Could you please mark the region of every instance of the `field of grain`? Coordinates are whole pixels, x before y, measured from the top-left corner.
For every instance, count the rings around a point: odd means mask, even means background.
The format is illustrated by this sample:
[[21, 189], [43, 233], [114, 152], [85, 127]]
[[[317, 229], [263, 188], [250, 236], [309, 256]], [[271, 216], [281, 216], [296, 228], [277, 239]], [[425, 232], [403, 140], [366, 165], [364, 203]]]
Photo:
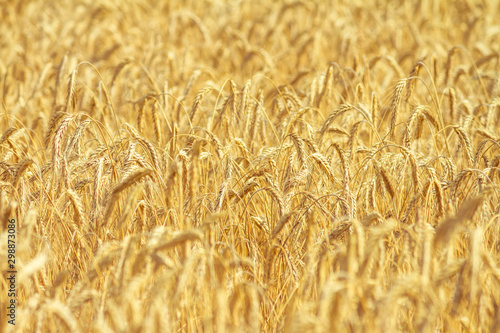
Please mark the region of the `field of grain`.
[[[489, 332], [500, 331], [500, 25], [498, 0], [416, 1], [222, 1], [139, 1], [69, 0], [57, 2], [0, 0], [0, 294], [1, 332]], [[16, 326], [9, 324], [6, 309], [9, 300], [7, 224], [16, 220]]]

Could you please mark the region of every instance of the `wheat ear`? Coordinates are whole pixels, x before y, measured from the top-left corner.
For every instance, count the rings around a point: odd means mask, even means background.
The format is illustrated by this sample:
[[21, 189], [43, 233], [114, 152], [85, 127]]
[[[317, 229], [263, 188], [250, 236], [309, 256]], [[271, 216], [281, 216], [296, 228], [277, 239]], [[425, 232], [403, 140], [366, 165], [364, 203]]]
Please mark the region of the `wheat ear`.
[[118, 199], [119, 194], [131, 186], [136, 183], [141, 179], [151, 174], [153, 170], [145, 169], [138, 169], [127, 177], [121, 182], [117, 185], [116, 185], [112, 191], [101, 225], [106, 225], [108, 221], [111, 216], [115, 204]]

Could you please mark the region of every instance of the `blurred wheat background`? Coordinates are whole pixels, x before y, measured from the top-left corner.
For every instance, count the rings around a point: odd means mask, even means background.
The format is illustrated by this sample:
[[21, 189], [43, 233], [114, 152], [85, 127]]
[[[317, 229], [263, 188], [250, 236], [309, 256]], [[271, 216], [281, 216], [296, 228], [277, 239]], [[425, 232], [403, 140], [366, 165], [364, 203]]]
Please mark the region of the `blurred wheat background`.
[[[0, 1], [0, 243], [2, 332], [22, 332], [489, 332], [500, 331], [500, 165], [499, 1], [285, 1], [4, 1]], [[16, 218], [18, 231], [16, 256], [18, 301], [15, 327], [7, 324], [7, 219]]]

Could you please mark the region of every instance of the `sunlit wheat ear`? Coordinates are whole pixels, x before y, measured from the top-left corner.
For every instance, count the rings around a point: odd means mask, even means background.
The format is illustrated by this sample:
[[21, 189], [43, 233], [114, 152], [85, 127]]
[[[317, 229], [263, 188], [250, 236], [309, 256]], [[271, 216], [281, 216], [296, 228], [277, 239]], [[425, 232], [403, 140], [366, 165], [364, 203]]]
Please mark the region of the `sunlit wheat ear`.
[[354, 157], [354, 150], [356, 143], [356, 139], [358, 132], [360, 124], [361, 126], [362, 121], [358, 121], [353, 125], [349, 134], [349, 139], [347, 145], [349, 149], [349, 160], [352, 164], [352, 161]]
[[76, 93], [75, 89], [76, 81], [77, 69], [73, 70], [69, 77], [67, 87], [66, 108], [67, 111], [70, 111], [70, 107], [74, 109], [76, 105]]
[[111, 193], [110, 197], [108, 201], [107, 206], [101, 225], [106, 225], [113, 212], [113, 209], [118, 199], [119, 194], [143, 178], [151, 174], [153, 171], [146, 169], [138, 169], [114, 187]]
[[290, 212], [283, 215], [280, 219], [271, 233], [271, 237], [272, 239], [276, 238], [281, 231], [288, 222], [296, 212], [294, 211], [292, 212]]
[[[489, 143], [491, 143], [490, 139], [485, 139], [487, 140], [482, 140], [477, 147], [472, 162], [473, 160], [473, 164], [472, 165], [474, 168], [477, 167], [480, 161], [480, 158], [481, 154], [484, 158], [484, 154], [482, 154], [483, 150], [484, 147]], [[494, 141], [492, 142], [497, 142], [495, 141]]]
[[385, 168], [381, 166], [377, 166], [378, 175], [381, 179], [387, 192], [390, 196], [392, 198], [394, 198], [395, 194], [395, 189], [394, 185], [387, 172]]
[[11, 127], [9, 128], [3, 132], [1, 137], [0, 138], [0, 144], [1, 144], [8, 140], [17, 130], [17, 128], [13, 127]]
[[56, 174], [59, 172], [60, 164], [63, 154], [62, 150], [63, 146], [63, 140], [70, 122], [73, 120], [74, 116], [70, 115], [67, 115], [60, 121], [58, 126], [54, 133], [53, 144], [53, 153], [52, 160], [54, 172]]
[[214, 134], [208, 131], [206, 131], [206, 132], [209, 137], [211, 142], [214, 146], [216, 151], [216, 153], [220, 161], [221, 159], [221, 162], [225, 154], [225, 150], [220, 141]]
[[497, 169], [500, 164], [500, 154], [498, 154], [491, 160], [490, 165], [490, 170], [488, 176], [492, 181], [496, 175], [498, 175], [498, 169]]
[[394, 89], [390, 108], [390, 122], [389, 133], [393, 138], [395, 134], [394, 132], [397, 120], [397, 117], [399, 105], [402, 99], [402, 95], [407, 83], [407, 79], [403, 79], [399, 81]]
[[20, 162], [18, 166], [16, 167], [13, 177], [13, 179], [12, 185], [15, 189], [18, 186], [22, 176], [25, 171], [34, 161], [30, 159], [24, 159], [24, 160]]
[[319, 132], [320, 139], [321, 139], [329, 127], [334, 121], [335, 119], [345, 113], [354, 109], [353, 105], [343, 104], [330, 113], [326, 120], [324, 122]]
[[404, 153], [408, 160], [411, 169], [411, 173], [413, 184], [413, 188], [416, 194], [420, 192], [420, 177], [419, 175], [417, 161], [415, 155], [411, 150], [405, 148]]
[[143, 98], [139, 105], [140, 105], [139, 107], [137, 119], [137, 128], [140, 133], [143, 133], [144, 123], [144, 119], [145, 107], [147, 102], [147, 98]]
[[248, 117], [249, 118], [249, 122], [248, 139], [250, 143], [251, 144], [256, 135], [259, 120], [260, 116], [260, 108], [263, 106], [264, 102], [264, 95], [262, 91], [259, 91], [258, 100], [254, 102], [254, 107], [250, 109]]
[[[244, 84], [240, 94], [241, 97], [240, 102], [240, 109], [247, 118], [248, 114], [248, 108], [249, 104], [248, 102], [250, 95], [249, 96], [252, 86], [252, 80], [250, 79], [244, 82]], [[248, 117], [246, 120], [246, 126], [248, 126]], [[246, 127], [245, 131], [249, 129], [247, 128]]]
[[129, 130], [131, 134], [134, 138], [136, 140], [141, 144], [148, 153], [153, 163], [152, 164], [154, 168], [157, 172], [161, 170], [160, 159], [159, 159], [157, 151], [155, 147], [151, 142], [140, 135], [131, 125], [125, 123], [125, 127]]
[[335, 150], [339, 156], [340, 162], [340, 164], [342, 168], [343, 176], [343, 188], [345, 192], [346, 190], [347, 192], [349, 183], [350, 177], [350, 169], [346, 159], [344, 151], [340, 148], [338, 144], [334, 143], [333, 146]]
[[358, 103], [364, 101], [364, 89], [362, 84], [358, 84], [356, 87], [356, 89], [355, 93], [356, 99]]
[[414, 65], [409, 74], [408, 82], [407, 93], [405, 100], [407, 102], [409, 101], [411, 97], [416, 84], [416, 80], [415, 77], [417, 77], [421, 68], [421, 63], [424, 59], [421, 59]]
[[434, 179], [432, 183], [436, 197], [437, 206], [437, 210], [435, 215], [437, 220], [438, 219], [444, 215], [444, 201], [443, 190], [441, 186], [441, 185], [437, 179]]
[[81, 230], [86, 231], [87, 229], [87, 220], [82, 201], [81, 197], [73, 190], [68, 188], [67, 193], [69, 198], [72, 204], [75, 211], [75, 212], [77, 223], [81, 225]]
[[452, 59], [454, 54], [456, 53], [457, 47], [453, 47], [448, 53], [447, 58], [445, 65], [445, 66], [444, 85], [448, 85], [449, 78], [450, 76], [450, 72], [452, 65]]
[[211, 90], [211, 88], [206, 88], [201, 90], [200, 90], [197, 95], [196, 95], [193, 103], [191, 109], [190, 116], [191, 122], [194, 119], [200, 107], [200, 105], [205, 95], [207, 95]]
[[331, 169], [326, 158], [323, 155], [319, 153], [314, 153], [309, 156], [317, 163], [317, 164], [321, 170], [325, 173], [330, 181], [334, 184], [338, 184], [337, 180], [333, 174]]
[[68, 57], [68, 53], [66, 53], [62, 58], [60, 63], [57, 69], [57, 74], [56, 78], [55, 87], [53, 94], [53, 105], [54, 107], [57, 103], [58, 93], [62, 75], [63, 72], [65, 72], [65, 68], [67, 63]]
[[51, 145], [53, 138], [55, 132], [58, 127], [60, 122], [64, 117], [68, 115], [67, 113], [59, 111], [60, 112], [54, 112], [51, 117], [48, 128], [47, 133], [44, 140], [46, 148], [47, 147]]
[[463, 203], [455, 216], [447, 219], [438, 227], [436, 231], [436, 235], [434, 241], [434, 245], [436, 246], [440, 245], [445, 246], [450, 242], [453, 236], [466, 221], [472, 219], [477, 210], [484, 199], [484, 194], [469, 199]]
[[305, 151], [304, 142], [301, 138], [294, 134], [291, 134], [290, 137], [292, 138], [295, 148], [297, 151], [297, 155], [301, 166], [304, 166], [305, 164]]
[[303, 138], [303, 140], [306, 144], [309, 149], [312, 153], [317, 153], [319, 152], [319, 148], [315, 141], [314, 141], [311, 139], [307, 138]]
[[453, 128], [460, 140], [461, 145], [464, 149], [469, 162], [469, 166], [471, 166], [474, 164], [472, 148], [471, 140], [466, 132], [463, 127], [459, 126], [453, 126]]
[[372, 93], [371, 98], [370, 108], [371, 116], [371, 121], [374, 127], [376, 127], [378, 126], [376, 122], [377, 116], [378, 115], [380, 114], [380, 107], [375, 93]]
[[279, 210], [279, 216], [282, 217], [285, 211], [285, 205], [284, 201], [280, 192], [277, 188], [273, 187], [266, 187], [265, 190], [274, 200], [278, 206]]
[[456, 111], [456, 96], [455, 89], [451, 88], [449, 88], [448, 93], [448, 99], [450, 114], [450, 120], [453, 125], [455, 117]]
[[161, 129], [159, 117], [158, 106], [158, 102], [155, 100], [153, 103], [151, 110], [152, 120], [154, 128], [154, 131], [157, 143], [160, 144], [162, 138], [161, 133]]
[[322, 98], [323, 98], [327, 91], [328, 90], [330, 81], [333, 80], [333, 74], [334, 66], [329, 66], [325, 75], [323, 83], [323, 87], [322, 87], [321, 91], [317, 97], [315, 102], [315, 106], [318, 107], [320, 106]]
[[244, 141], [240, 138], [234, 138], [233, 141], [235, 145], [239, 148], [244, 158], [249, 158], [250, 154], [250, 152], [247, 146]]
[[92, 196], [90, 217], [92, 222], [96, 220], [99, 213], [102, 196], [102, 191], [104, 187], [100, 185], [102, 185], [102, 177], [104, 165], [104, 160], [102, 157], [98, 162], [97, 166], [95, 167], [93, 187], [93, 191]]
[[74, 153], [79, 156], [80, 154], [80, 149], [79, 144], [78, 144], [80, 139], [87, 128], [91, 121], [90, 119], [87, 119], [80, 123], [80, 124], [75, 131], [71, 139], [66, 146], [65, 151], [64, 149], [64, 154], [68, 159], [72, 153]]

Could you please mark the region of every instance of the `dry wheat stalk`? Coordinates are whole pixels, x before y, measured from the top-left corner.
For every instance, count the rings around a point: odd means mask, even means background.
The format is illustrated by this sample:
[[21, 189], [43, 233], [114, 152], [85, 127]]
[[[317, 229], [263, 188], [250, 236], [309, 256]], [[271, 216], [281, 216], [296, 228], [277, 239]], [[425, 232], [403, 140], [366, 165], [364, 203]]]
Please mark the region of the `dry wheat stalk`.
[[24, 160], [20, 162], [18, 166], [16, 168], [13, 177], [12, 185], [15, 189], [18, 186], [21, 179], [22, 175], [25, 171], [34, 161], [30, 159], [24, 159]]
[[142, 100], [139, 107], [137, 119], [137, 127], [139, 132], [141, 133], [143, 132], [144, 124], [144, 112], [147, 101], [147, 99], [146, 97], [142, 99]]

